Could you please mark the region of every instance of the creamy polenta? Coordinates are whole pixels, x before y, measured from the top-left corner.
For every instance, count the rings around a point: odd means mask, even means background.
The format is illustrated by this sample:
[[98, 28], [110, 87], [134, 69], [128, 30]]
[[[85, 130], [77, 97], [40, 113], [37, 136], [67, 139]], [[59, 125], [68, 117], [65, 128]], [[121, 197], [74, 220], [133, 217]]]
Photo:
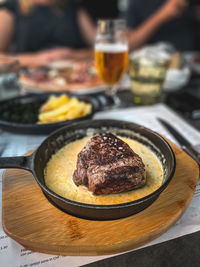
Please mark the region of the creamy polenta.
[[45, 182], [47, 187], [59, 195], [68, 199], [75, 201], [84, 203], [100, 205], [104, 205], [119, 204], [136, 200], [150, 194], [161, 186], [163, 179], [163, 171], [162, 166], [159, 160], [151, 150], [145, 146], [138, 142], [131, 139], [125, 138], [120, 137], [123, 141], [127, 143], [133, 150], [136, 153], [141, 157], [145, 165], [146, 175], [146, 184], [141, 188], [132, 190], [132, 191], [122, 193], [105, 195], [93, 195], [86, 187], [81, 185], [77, 187], [74, 183], [72, 179], [73, 174], [76, 168], [77, 157], [79, 153], [86, 144], [91, 137], [85, 137], [85, 138], [75, 141], [65, 146], [52, 156], [47, 165], [45, 171]]

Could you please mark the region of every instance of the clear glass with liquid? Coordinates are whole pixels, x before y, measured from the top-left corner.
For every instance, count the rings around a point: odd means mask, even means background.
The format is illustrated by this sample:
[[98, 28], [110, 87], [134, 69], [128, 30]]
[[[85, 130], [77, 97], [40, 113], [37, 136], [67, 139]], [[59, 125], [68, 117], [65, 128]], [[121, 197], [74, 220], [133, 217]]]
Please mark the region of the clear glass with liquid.
[[143, 105], [154, 104], [159, 102], [161, 96], [163, 85], [168, 67], [168, 60], [160, 60], [155, 58], [149, 57], [151, 58], [134, 58], [129, 61], [129, 71], [131, 86], [131, 90], [133, 94], [133, 99], [135, 104]]

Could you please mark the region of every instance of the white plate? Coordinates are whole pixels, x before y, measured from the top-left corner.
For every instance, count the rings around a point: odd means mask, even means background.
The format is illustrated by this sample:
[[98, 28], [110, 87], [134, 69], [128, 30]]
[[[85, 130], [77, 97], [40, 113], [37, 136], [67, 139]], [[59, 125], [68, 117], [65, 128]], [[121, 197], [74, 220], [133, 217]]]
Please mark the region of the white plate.
[[174, 91], [176, 91], [180, 89], [186, 85], [189, 81], [191, 75], [191, 71], [190, 71], [189, 67], [185, 66], [184, 68], [180, 70], [176, 69], [170, 69], [167, 71], [165, 81], [163, 86], [163, 90], [167, 92]]
[[[70, 93], [80, 95], [87, 95], [92, 94], [103, 93], [105, 90], [105, 86], [97, 86], [99, 87], [87, 88], [75, 91], [63, 91], [63, 92]], [[23, 94], [30, 93], [36, 93], [38, 94], [43, 93], [47, 93], [49, 92], [53, 94], [54, 93], [62, 92], [62, 91], [50, 91], [44, 90], [37, 88], [30, 87], [26, 86], [21, 86], [21, 93], [25, 93]]]
[[198, 63], [199, 62], [195, 62], [195, 58], [199, 58], [200, 60], [200, 53], [194, 52], [187, 56], [187, 58], [186, 58], [188, 66], [190, 67], [192, 71], [197, 72], [195, 73], [200, 74], [200, 62]]

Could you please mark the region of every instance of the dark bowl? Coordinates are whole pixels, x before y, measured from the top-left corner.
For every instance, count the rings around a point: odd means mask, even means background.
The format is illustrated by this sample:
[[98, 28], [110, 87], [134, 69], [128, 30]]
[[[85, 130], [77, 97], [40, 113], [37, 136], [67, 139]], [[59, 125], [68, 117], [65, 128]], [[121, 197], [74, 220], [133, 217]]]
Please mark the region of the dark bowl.
[[[47, 138], [31, 156], [27, 157], [4, 158], [0, 158], [0, 168], [22, 168], [31, 171], [46, 197], [52, 203], [57, 207], [62, 210], [73, 215], [83, 218], [101, 220], [117, 219], [135, 214], [143, 210], [152, 204], [156, 200], [172, 179], [175, 169], [176, 162], [174, 154], [170, 146], [165, 139], [155, 132], [136, 124], [122, 121], [112, 120], [88, 120], [71, 124], [55, 132]], [[159, 159], [162, 164], [164, 173], [163, 184], [154, 192], [138, 200], [126, 203], [113, 205], [96, 205], [77, 202], [61, 197], [52, 191], [45, 185], [44, 176], [44, 170], [50, 158], [54, 154], [65, 145], [71, 142], [84, 137], [89, 133], [95, 134], [99, 134], [109, 132], [136, 140], [143, 144], [153, 151]]]
[[70, 93], [65, 93], [70, 97], [74, 96], [81, 100], [86, 102], [92, 104], [92, 112], [89, 114], [76, 119], [59, 122], [43, 124], [37, 124], [37, 121], [39, 110], [42, 104], [48, 99], [50, 95], [59, 95], [63, 93], [46, 93], [44, 94], [34, 94], [23, 96], [21, 96], [2, 101], [0, 101], [0, 128], [7, 131], [12, 132], [26, 134], [33, 134], [42, 135], [49, 134], [57, 129], [70, 124], [74, 122], [88, 119], [92, 118], [94, 114], [99, 108], [99, 104], [97, 100], [93, 97], [89, 96], [74, 95]]

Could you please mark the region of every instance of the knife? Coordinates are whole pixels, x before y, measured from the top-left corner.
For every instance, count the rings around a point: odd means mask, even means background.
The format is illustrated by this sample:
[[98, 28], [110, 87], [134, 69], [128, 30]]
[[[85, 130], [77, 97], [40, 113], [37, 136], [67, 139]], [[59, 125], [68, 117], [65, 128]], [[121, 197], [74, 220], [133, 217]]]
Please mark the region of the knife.
[[169, 133], [177, 140], [180, 145], [181, 149], [185, 151], [188, 154], [200, 165], [200, 146], [194, 146], [184, 137], [177, 131], [174, 127], [164, 120], [160, 118], [157, 118], [158, 120], [164, 128], [166, 128]]

